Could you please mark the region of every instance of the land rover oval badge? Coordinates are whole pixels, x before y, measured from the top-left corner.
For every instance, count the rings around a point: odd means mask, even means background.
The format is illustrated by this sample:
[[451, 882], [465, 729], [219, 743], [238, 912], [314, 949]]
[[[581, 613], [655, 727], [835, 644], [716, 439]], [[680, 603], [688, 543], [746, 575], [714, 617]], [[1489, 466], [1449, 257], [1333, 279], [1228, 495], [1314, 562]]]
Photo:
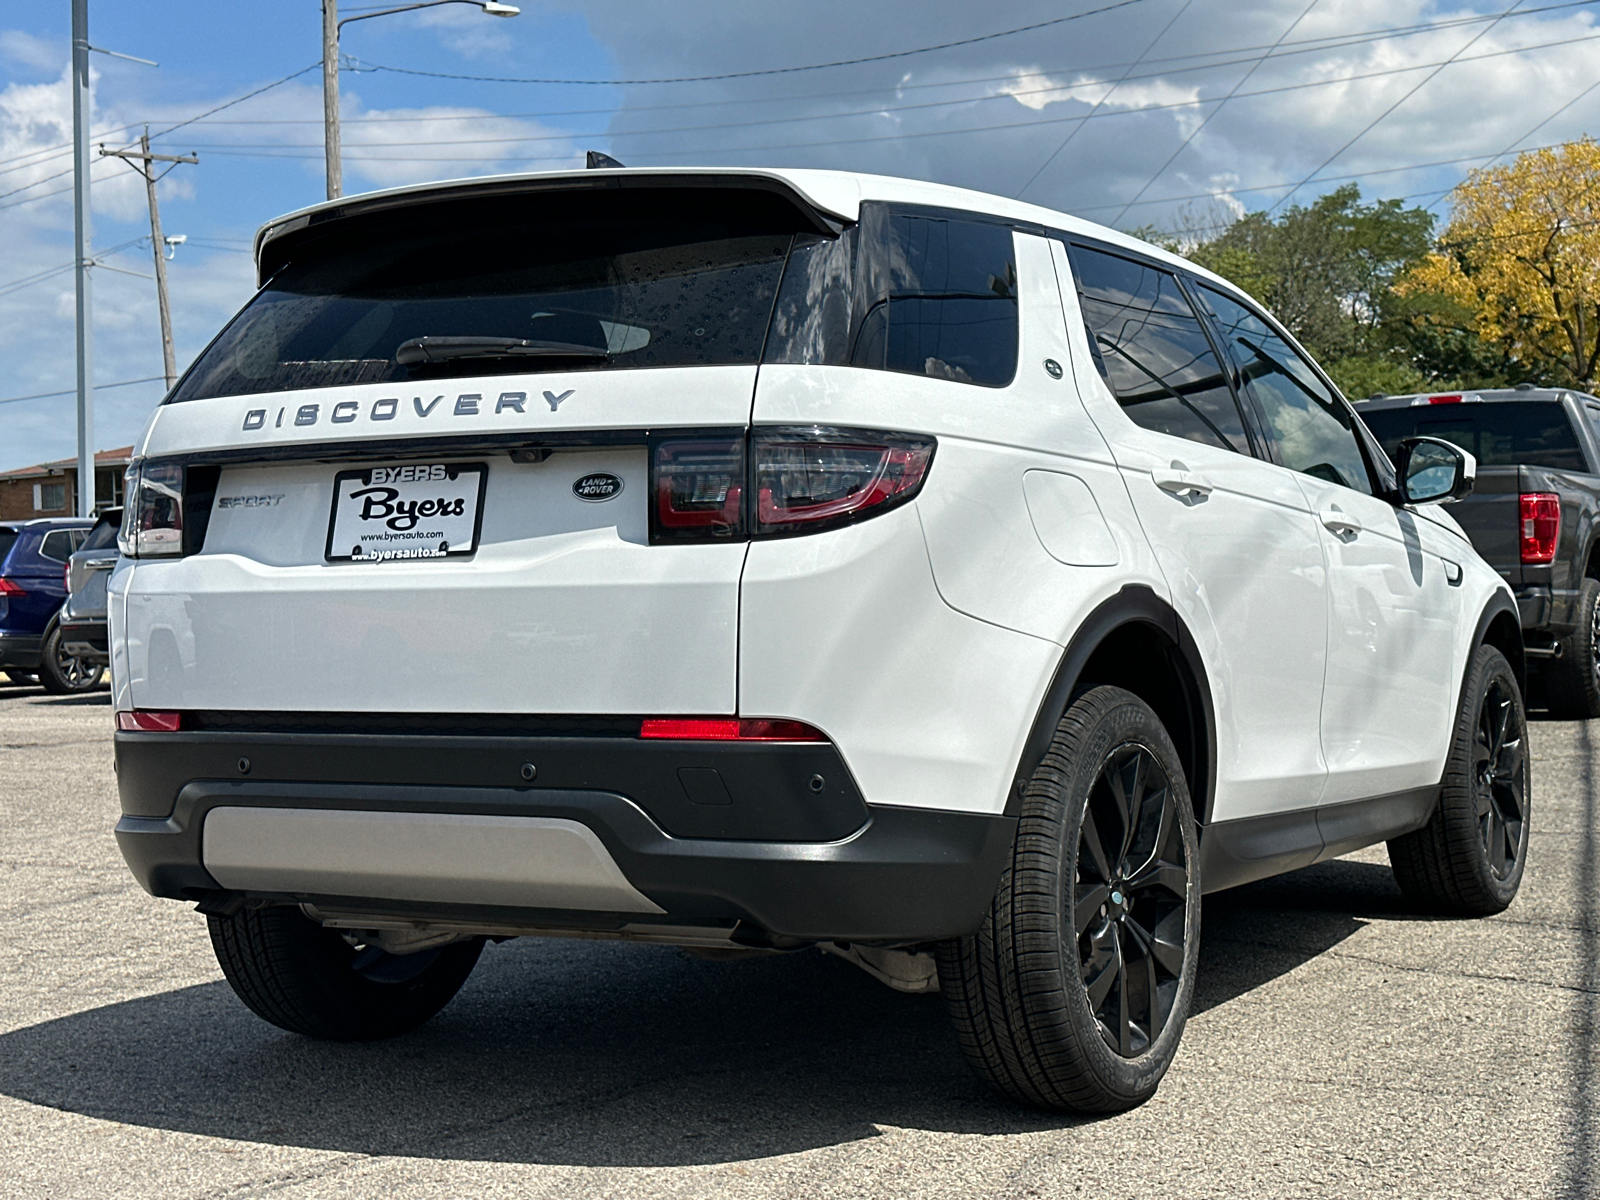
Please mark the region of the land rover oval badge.
[[619, 476], [606, 472], [596, 472], [584, 476], [573, 482], [572, 489], [575, 496], [581, 500], [592, 502], [601, 502], [611, 499], [622, 492], [625, 483]]

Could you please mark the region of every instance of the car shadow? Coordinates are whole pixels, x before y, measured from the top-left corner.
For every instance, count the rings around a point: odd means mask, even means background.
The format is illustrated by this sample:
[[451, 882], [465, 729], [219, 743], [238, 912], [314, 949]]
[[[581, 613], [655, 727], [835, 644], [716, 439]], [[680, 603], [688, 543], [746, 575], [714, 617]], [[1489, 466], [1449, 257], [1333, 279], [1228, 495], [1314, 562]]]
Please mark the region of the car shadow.
[[[882, 1125], [962, 1133], [1007, 1134], [1072, 1126], [1074, 1119], [1016, 1108], [988, 1092], [961, 1060], [938, 997], [894, 993], [842, 961], [813, 952], [733, 962], [706, 962], [666, 948], [583, 941], [531, 940], [488, 947], [477, 971], [457, 1000], [429, 1025], [408, 1037], [372, 1044], [323, 1044], [280, 1032], [251, 1016], [220, 981], [88, 1010], [0, 1035], [0, 1093], [60, 1110], [171, 1131], [361, 1154], [599, 1166], [662, 1166], [740, 1161], [874, 1138]], [[1385, 868], [1338, 861], [1208, 899], [1197, 1009], [1224, 1005], [1326, 951], [1362, 926], [1362, 914], [1388, 913], [1399, 901]]]

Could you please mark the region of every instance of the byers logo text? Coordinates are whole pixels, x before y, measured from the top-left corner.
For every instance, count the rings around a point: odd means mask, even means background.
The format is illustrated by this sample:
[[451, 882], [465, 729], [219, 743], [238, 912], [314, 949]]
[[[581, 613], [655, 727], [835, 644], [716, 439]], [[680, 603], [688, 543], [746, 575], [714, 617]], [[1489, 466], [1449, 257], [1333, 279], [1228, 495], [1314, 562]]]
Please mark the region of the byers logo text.
[[[392, 531], [410, 531], [421, 519], [465, 515], [465, 498], [450, 500], [443, 498], [400, 500], [398, 489], [384, 486], [369, 486], [349, 493], [350, 499], [362, 499], [362, 507], [358, 515], [361, 521], [380, 521]], [[389, 483], [422, 483], [447, 480], [449, 475], [445, 465], [436, 464], [373, 469], [368, 473], [371, 485]]]

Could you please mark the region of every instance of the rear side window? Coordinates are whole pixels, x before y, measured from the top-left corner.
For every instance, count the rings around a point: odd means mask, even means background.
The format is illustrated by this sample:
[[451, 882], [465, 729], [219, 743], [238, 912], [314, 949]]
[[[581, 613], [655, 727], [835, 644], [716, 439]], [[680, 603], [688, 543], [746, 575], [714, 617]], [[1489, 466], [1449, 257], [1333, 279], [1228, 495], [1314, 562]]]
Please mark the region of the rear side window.
[[837, 238], [797, 237], [774, 313], [765, 361], [815, 365], [846, 365], [906, 373], [992, 387], [1006, 387], [1015, 376], [1018, 350], [1019, 320], [1013, 240], [1010, 228], [952, 214], [899, 209], [885, 204], [865, 204], [859, 224]]
[[44, 536], [38, 552], [42, 557], [63, 563], [67, 561], [74, 549], [71, 530], [53, 530]]
[[1220, 292], [1201, 286], [1200, 292], [1218, 320], [1226, 347], [1259, 410], [1277, 458], [1284, 467], [1371, 495], [1372, 483], [1349, 408], [1322, 380], [1313, 367], [1260, 315]]
[[1526, 465], [1581, 472], [1590, 471], [1565, 408], [1558, 401], [1492, 401], [1365, 410], [1362, 417], [1392, 459], [1403, 437], [1430, 436], [1448, 440], [1473, 453], [1481, 465]]
[[745, 189], [618, 189], [473, 198], [330, 222], [326, 236], [300, 248], [214, 342], [176, 388], [172, 401], [349, 384], [547, 370], [758, 363], [775, 295], [795, 231], [811, 227], [799, 210], [779, 196]]
[[1218, 358], [1174, 275], [1149, 264], [1074, 245], [1071, 260], [1078, 279], [1089, 336], [1106, 381], [1129, 417], [1144, 428], [1242, 453], [1250, 452], [1241, 415]]

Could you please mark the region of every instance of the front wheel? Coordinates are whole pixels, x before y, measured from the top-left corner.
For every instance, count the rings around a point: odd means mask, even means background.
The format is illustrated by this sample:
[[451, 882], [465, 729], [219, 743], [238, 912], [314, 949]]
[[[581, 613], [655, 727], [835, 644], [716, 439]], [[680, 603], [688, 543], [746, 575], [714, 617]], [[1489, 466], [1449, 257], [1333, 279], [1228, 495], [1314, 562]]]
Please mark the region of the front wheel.
[[1497, 648], [1487, 645], [1478, 647], [1471, 660], [1437, 806], [1426, 827], [1388, 842], [1389, 857], [1396, 880], [1407, 897], [1431, 910], [1461, 916], [1493, 915], [1507, 908], [1519, 889], [1529, 843], [1530, 771], [1523, 697], [1510, 664]]
[[292, 906], [243, 909], [231, 916], [207, 916], [216, 958], [235, 993], [255, 1014], [287, 1031], [328, 1040], [359, 1041], [390, 1037], [415, 1030], [443, 1008], [466, 982], [481, 952], [483, 941], [476, 939], [407, 955], [388, 954], [378, 947], [353, 945], [337, 932], [313, 922]]
[[965, 1056], [980, 1075], [1015, 1101], [1054, 1110], [1101, 1113], [1126, 1110], [1150, 1098], [1175, 1056], [1191, 1002], [1199, 947], [1198, 843], [1191, 801], [1176, 750], [1155, 713], [1139, 697], [1116, 687], [1097, 687], [1079, 698], [1063, 716], [1045, 756], [1026, 789], [1011, 862], [1003, 874], [989, 913], [976, 935], [942, 944], [938, 957], [940, 983]]
[[56, 695], [76, 694], [92, 691], [100, 685], [104, 674], [103, 666], [66, 653], [62, 646], [61, 632], [58, 625], [46, 636], [42, 647], [38, 675], [39, 682], [46, 692]]

